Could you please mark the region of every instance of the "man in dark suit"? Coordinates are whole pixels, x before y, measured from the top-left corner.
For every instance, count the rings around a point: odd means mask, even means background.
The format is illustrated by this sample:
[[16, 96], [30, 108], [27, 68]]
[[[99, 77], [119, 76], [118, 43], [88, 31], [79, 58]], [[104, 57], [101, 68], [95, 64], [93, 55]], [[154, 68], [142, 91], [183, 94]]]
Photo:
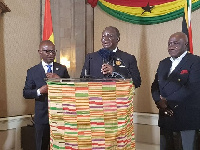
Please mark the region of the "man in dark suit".
[[50, 138], [50, 131], [48, 113], [48, 87], [45, 81], [46, 79], [57, 78], [68, 78], [70, 77], [68, 73], [67, 68], [59, 63], [53, 62], [55, 58], [56, 54], [55, 46], [51, 41], [47, 40], [45, 40], [40, 43], [38, 51], [42, 60], [39, 64], [29, 69], [28, 68], [25, 84], [25, 86], [23, 90], [23, 94], [24, 98], [29, 99], [35, 99], [35, 113], [34, 120], [35, 124], [36, 146], [37, 150], [47, 150], [49, 146]]
[[89, 75], [90, 77], [98, 79], [98, 78], [102, 79], [103, 78], [132, 78], [134, 84], [136, 88], [140, 86], [141, 84], [141, 80], [140, 73], [137, 66], [137, 62], [135, 56], [129, 54], [118, 49], [117, 45], [120, 40], [120, 35], [119, 31], [116, 27], [108, 26], [110, 27], [106, 27], [102, 33], [102, 37], [101, 40], [103, 48], [98, 51], [93, 53], [87, 54], [83, 68], [81, 73], [81, 77], [85, 77]]
[[196, 150], [195, 145], [195, 137], [196, 131], [200, 129], [200, 96], [199, 92], [200, 88], [200, 58], [194, 55], [187, 52], [188, 44], [188, 40], [186, 35], [182, 32], [178, 32], [171, 35], [168, 42], [168, 51], [171, 57], [169, 57], [161, 61], [159, 64], [155, 78], [151, 88], [152, 96], [159, 110], [159, 123], [161, 137], [160, 150], [173, 150], [177, 149], [190, 150]]

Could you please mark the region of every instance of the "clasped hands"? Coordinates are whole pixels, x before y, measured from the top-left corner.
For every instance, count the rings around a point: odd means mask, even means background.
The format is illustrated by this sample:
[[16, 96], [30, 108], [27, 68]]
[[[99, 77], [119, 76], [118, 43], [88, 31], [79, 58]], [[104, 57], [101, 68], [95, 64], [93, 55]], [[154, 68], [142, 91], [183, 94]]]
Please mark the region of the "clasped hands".
[[156, 104], [158, 109], [164, 113], [165, 115], [169, 116], [173, 116], [173, 112], [171, 108], [168, 107], [166, 98], [165, 98], [161, 96], [160, 97], [160, 102], [159, 100]]
[[[44, 85], [39, 89], [41, 94], [49, 93], [48, 92], [48, 85]], [[56, 78], [60, 78], [57, 74], [53, 73], [46, 73], [46, 77], [49, 79]]]
[[113, 67], [111, 65], [107, 64], [103, 64], [101, 70], [102, 73], [105, 74], [112, 74], [113, 72]]
[[47, 78], [49, 79], [56, 78], [61, 78], [55, 73], [46, 73]]

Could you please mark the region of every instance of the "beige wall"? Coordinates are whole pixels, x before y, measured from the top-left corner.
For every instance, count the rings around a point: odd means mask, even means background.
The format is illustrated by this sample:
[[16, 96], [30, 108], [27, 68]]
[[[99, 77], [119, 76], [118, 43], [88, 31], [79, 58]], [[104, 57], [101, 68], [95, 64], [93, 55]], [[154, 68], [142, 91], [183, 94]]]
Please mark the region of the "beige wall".
[[[81, 72], [84, 61], [86, 51], [90, 51], [93, 50], [93, 10], [90, 6], [89, 4], [85, 5], [85, 0], [64, 0], [60, 1], [51, 1], [51, 8], [53, 24], [53, 28], [54, 32], [56, 49], [58, 50], [57, 56], [56, 58], [59, 63], [62, 57], [67, 58], [70, 62], [70, 68], [68, 68], [68, 72], [69, 72], [71, 78], [79, 78], [80, 76], [80, 72]], [[42, 0], [44, 6], [44, 4], [45, 0]]]
[[[0, 16], [0, 47], [1, 51], [0, 60], [0, 67], [1, 71], [0, 76], [0, 100], [1, 104], [0, 109], [0, 117], [13, 116], [34, 113], [34, 100], [25, 100], [23, 97], [22, 92], [24, 85], [27, 69], [41, 62], [37, 52], [39, 43], [41, 39], [42, 24], [45, 0], [30, 1], [32, 0], [25, 1], [19, 0], [3, 0], [12, 11], [8, 13]], [[89, 4], [85, 5], [85, 0], [64, 0], [62, 1], [51, 1], [51, 7], [55, 40], [56, 47], [58, 51], [57, 56], [57, 62], [60, 62], [60, 56], [66, 57], [71, 61], [71, 66], [68, 70], [70, 74], [71, 78], [78, 78], [80, 75], [84, 61], [86, 51], [93, 51], [93, 10]], [[87, 32], [87, 38], [85, 37]]]
[[0, 58], [0, 71], [1, 69], [0, 78], [0, 91], [1, 89], [0, 100], [1, 105], [0, 108], [0, 117], [5, 116], [14, 116], [24, 114], [33, 113], [34, 105], [34, 101], [29, 101], [24, 99], [22, 93], [24, 85], [26, 74], [27, 69], [39, 62], [39, 56], [37, 52], [38, 47], [40, 40], [40, 0], [35, 1], [31, 0], [3, 0], [6, 4], [12, 11], [0, 16], [0, 49], [1, 53]]
[[[137, 59], [143, 82], [140, 88], [136, 90], [135, 101], [135, 111], [142, 112], [157, 113], [157, 109], [154, 104], [151, 97], [150, 88], [157, 67], [160, 60], [168, 56], [167, 49], [167, 41], [169, 36], [173, 33], [181, 30], [181, 25], [182, 19], [180, 18], [176, 20], [156, 25], [151, 25], [147, 26], [141, 25], [137, 25], [121, 21], [110, 16], [97, 7], [94, 10], [94, 50], [93, 47], [93, 27], [92, 17], [93, 12], [88, 5], [85, 7], [83, 2], [86, 0], [64, 0], [62, 1], [51, 1], [52, 5], [52, 13], [54, 25], [55, 43], [59, 44], [58, 45], [59, 54], [70, 54], [70, 60], [76, 68], [76, 71], [71, 68], [70, 71], [72, 77], [78, 77], [82, 68], [85, 51], [90, 52], [99, 50], [101, 47], [100, 39], [102, 30], [107, 26], [115, 26], [120, 29], [121, 36], [121, 40], [119, 44], [119, 48], [130, 53], [135, 55]], [[1, 15], [0, 16], [0, 72], [0, 117], [21, 115], [33, 113], [34, 107], [34, 100], [25, 100], [22, 95], [27, 69], [39, 63], [40, 59], [37, 51], [40, 40], [40, 10], [41, 6], [40, 2], [45, 0], [3, 0], [11, 10], [11, 12]], [[192, 14], [193, 39], [194, 45], [194, 54], [200, 54], [200, 30], [199, 26], [200, 18], [200, 10], [198, 10]], [[143, 130], [143, 125], [136, 127], [137, 141], [149, 142], [147, 141], [153, 137], [149, 136], [144, 139], [143, 135], [139, 136], [140, 130]], [[13, 130], [11, 130], [5, 133], [4, 132], [0, 133], [6, 139], [18, 133]], [[158, 130], [156, 126], [148, 127], [144, 127], [150, 134]], [[84, 24], [80, 21], [85, 19], [78, 19], [82, 16], [86, 17]], [[86, 16], [80, 13], [79, 10], [88, 14]], [[14, 143], [7, 139], [11, 143], [10, 147], [13, 147]], [[0, 144], [5, 143], [6, 140], [2, 140]], [[65, 5], [69, 4], [70, 8]]]
[[[140, 88], [136, 90], [135, 101], [135, 111], [140, 112], [144, 112], [157, 113], [157, 109], [151, 97], [150, 89], [159, 61], [168, 56], [167, 47], [167, 43], [169, 36], [173, 33], [181, 30], [182, 22], [182, 18], [160, 24], [154, 25], [137, 25], [126, 22], [121, 21], [107, 14], [98, 7], [95, 7], [94, 12], [94, 50], [96, 51], [101, 48], [101, 44], [100, 39], [102, 30], [107, 26], [113, 26], [117, 27], [120, 31], [121, 35], [121, 40], [118, 45], [120, 49], [129, 53], [135, 55], [138, 62], [138, 66], [141, 74], [142, 80], [142, 84]], [[200, 21], [200, 10], [198, 10], [192, 14], [193, 41], [194, 45], [194, 54], [200, 55], [200, 27], [199, 29]]]
[[[34, 101], [25, 100], [22, 95], [26, 73], [27, 69], [40, 62], [37, 51], [40, 40], [40, 1], [35, 1], [29, 0], [25, 2], [21, 0], [4, 0], [4, 1], [12, 11], [0, 16], [0, 48], [1, 52], [0, 59], [0, 67], [1, 71], [0, 76], [0, 91], [1, 89], [0, 100], [1, 104], [0, 109], [0, 117], [5, 116], [12, 116], [24, 114], [33, 113], [34, 107]], [[130, 53], [135, 55], [137, 59], [143, 82], [140, 88], [136, 90], [135, 101], [135, 111], [140, 112], [150, 112], [157, 113], [157, 109], [154, 104], [151, 97], [150, 88], [158, 64], [160, 60], [168, 56], [167, 49], [167, 41], [170, 34], [181, 30], [181, 26], [182, 18], [172, 21], [156, 25], [151, 25], [147, 26], [143, 25], [137, 25], [121, 21], [103, 12], [99, 7], [95, 7], [94, 12], [94, 52], [101, 48], [101, 44], [100, 40], [102, 31], [105, 27], [110, 25], [118, 27], [121, 33], [121, 40], [119, 44], [119, 48]], [[92, 12], [90, 8], [90, 19], [84, 23], [85, 28], [84, 35], [86, 34], [86, 39], [81, 40], [80, 36], [83, 36], [81, 32], [82, 28], [78, 28], [80, 24], [77, 19], [83, 15], [76, 11], [80, 11], [78, 5], [84, 5], [83, 1], [70, 1], [70, 4], [74, 7], [70, 10], [75, 13], [67, 16], [71, 18], [70, 26], [75, 26], [72, 35], [67, 34], [72, 31], [67, 27], [69, 23], [67, 17], [63, 19], [65, 11], [58, 11], [58, 6], [62, 6], [62, 3], [53, 8], [52, 14], [56, 16], [55, 11], [60, 17], [59, 22], [66, 23], [66, 29], [59, 30], [59, 28], [55, 29], [55, 37], [59, 37], [64, 40], [60, 44], [60, 49], [65, 41], [73, 40], [78, 41], [69, 43], [69, 54], [78, 62], [70, 61], [77, 64], [73, 66], [78, 66], [78, 74], [71, 69], [72, 77], [78, 77], [81, 70], [85, 52], [82, 51], [92, 51], [93, 44], [91, 43], [92, 37], [91, 33], [92, 29], [87, 29], [90, 25], [92, 28]], [[200, 41], [199, 43], [200, 35], [199, 23], [200, 21], [200, 10], [196, 10], [192, 15], [193, 38], [194, 46], [194, 54], [199, 54]], [[88, 4], [86, 7], [82, 7], [81, 11], [87, 13], [88, 9]], [[63, 30], [65, 31], [64, 35], [69, 35], [70, 39], [63, 37]], [[76, 51], [75, 55], [71, 52], [76, 47]], [[83, 40], [88, 44], [85, 48], [84, 45]], [[68, 4], [69, 1], [64, 1], [62, 2]], [[64, 9], [68, 7], [60, 7], [60, 9]], [[65, 27], [65, 24], [61, 24], [61, 27]], [[73, 16], [78, 18], [73, 20]], [[61, 49], [63, 54], [65, 49]], [[56, 5], [55, 1], [52, 5]], [[60, 32], [58, 36], [58, 31]]]

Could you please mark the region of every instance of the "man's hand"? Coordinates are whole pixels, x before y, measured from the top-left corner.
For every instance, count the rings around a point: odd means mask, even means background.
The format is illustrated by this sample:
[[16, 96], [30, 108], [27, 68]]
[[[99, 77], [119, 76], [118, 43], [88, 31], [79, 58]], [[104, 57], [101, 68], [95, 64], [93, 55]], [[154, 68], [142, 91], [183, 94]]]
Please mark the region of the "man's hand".
[[166, 98], [165, 98], [161, 96], [160, 97], [160, 102], [159, 100], [156, 104], [158, 109], [164, 113], [165, 115], [169, 116], [173, 116], [173, 111], [168, 107]]
[[159, 100], [156, 104], [158, 109], [166, 109], [167, 107], [167, 102], [166, 98], [165, 98], [161, 96], [160, 97], [160, 102]]
[[101, 70], [102, 73], [105, 74], [112, 74], [113, 70], [113, 67], [111, 65], [107, 64], [103, 64]]
[[60, 78], [57, 74], [53, 73], [47, 73], [46, 75], [48, 79], [55, 78]]
[[48, 93], [48, 86], [47, 85], [43, 85], [39, 90], [40, 90], [40, 94], [44, 94]]

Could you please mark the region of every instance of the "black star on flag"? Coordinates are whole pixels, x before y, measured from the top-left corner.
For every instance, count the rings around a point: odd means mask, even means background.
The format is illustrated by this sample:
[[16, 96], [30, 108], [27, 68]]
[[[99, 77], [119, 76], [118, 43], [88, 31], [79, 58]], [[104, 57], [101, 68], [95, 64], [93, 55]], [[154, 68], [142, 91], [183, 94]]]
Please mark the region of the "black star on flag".
[[149, 1], [147, 5], [147, 6], [141, 8], [144, 10], [142, 14], [141, 15], [145, 13], [146, 12], [150, 12], [151, 14], [151, 10], [155, 7], [154, 6], [150, 6], [149, 3]]

